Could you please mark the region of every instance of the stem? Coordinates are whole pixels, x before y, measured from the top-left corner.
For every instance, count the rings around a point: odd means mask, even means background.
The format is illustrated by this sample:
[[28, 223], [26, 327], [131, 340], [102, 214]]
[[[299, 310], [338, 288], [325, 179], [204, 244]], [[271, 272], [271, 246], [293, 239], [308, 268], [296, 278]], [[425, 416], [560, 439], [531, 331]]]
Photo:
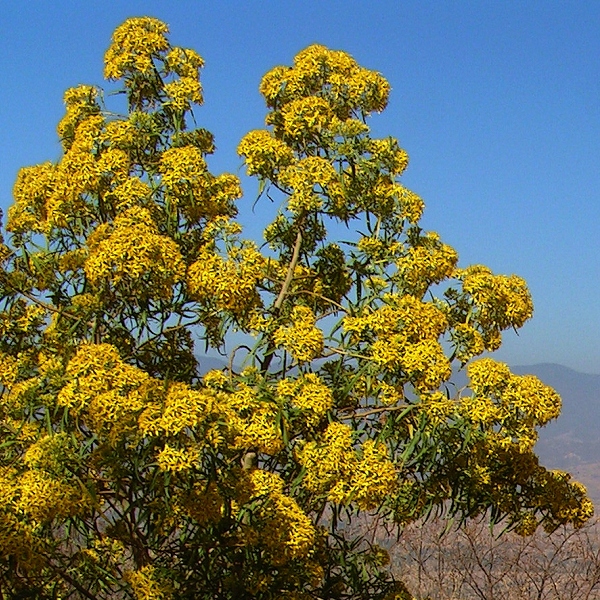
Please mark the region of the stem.
[[299, 228], [296, 238], [295, 244], [291, 261], [282, 287], [274, 305], [274, 310], [278, 312], [280, 309], [293, 279], [295, 269], [297, 265], [299, 257], [302, 240], [302, 229]]
[[[277, 298], [273, 306], [273, 314], [277, 316], [285, 299], [294, 276], [295, 269], [298, 263], [302, 241], [302, 226], [304, 219], [302, 218], [299, 224], [299, 228], [297, 234], [292, 256], [284, 282]], [[270, 365], [275, 347], [272, 340], [270, 338], [264, 358], [261, 364], [261, 371], [266, 372]]]

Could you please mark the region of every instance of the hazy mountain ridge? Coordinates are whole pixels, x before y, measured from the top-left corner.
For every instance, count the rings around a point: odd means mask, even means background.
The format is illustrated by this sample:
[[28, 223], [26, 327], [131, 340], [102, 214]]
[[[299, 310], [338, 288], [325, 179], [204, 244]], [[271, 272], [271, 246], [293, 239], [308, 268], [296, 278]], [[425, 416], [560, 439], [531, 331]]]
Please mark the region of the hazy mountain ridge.
[[513, 372], [519, 374], [533, 374], [552, 387], [561, 395], [563, 403], [561, 416], [541, 429], [536, 450], [545, 467], [561, 469], [569, 472], [586, 486], [591, 497], [596, 505], [600, 507], [600, 375], [582, 373], [558, 364], [545, 363], [541, 364], [512, 367]]

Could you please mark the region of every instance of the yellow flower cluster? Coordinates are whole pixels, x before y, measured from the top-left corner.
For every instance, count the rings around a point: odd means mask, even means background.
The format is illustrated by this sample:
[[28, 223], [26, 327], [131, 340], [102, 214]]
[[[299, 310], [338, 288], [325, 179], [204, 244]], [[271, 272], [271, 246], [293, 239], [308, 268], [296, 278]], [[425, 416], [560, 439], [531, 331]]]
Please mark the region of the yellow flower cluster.
[[[35, 530], [39, 528], [39, 523], [28, 523], [23, 520], [23, 513], [17, 514], [17, 505], [20, 501], [20, 483], [18, 475], [14, 469], [7, 467], [0, 467], [0, 556], [3, 560], [10, 559], [17, 559], [20, 564], [29, 567], [40, 566], [36, 554], [39, 549], [39, 544], [35, 536]], [[36, 504], [44, 501], [33, 499]], [[46, 518], [43, 518], [40, 522], [45, 522]], [[45, 517], [50, 515], [40, 515]]]
[[167, 72], [175, 72], [180, 78], [164, 85], [165, 92], [170, 99], [166, 104], [175, 110], [183, 112], [189, 110], [192, 103], [199, 105], [203, 103], [202, 87], [199, 80], [199, 70], [203, 67], [204, 63], [203, 59], [193, 50], [178, 47], [174, 47], [169, 51], [164, 60], [165, 65]]
[[272, 136], [267, 130], [254, 130], [245, 135], [238, 146], [237, 150], [238, 154], [244, 157], [248, 175], [259, 175], [260, 177], [267, 178], [275, 177], [278, 172], [294, 162], [294, 157], [292, 151], [286, 144]]
[[519, 328], [533, 315], [533, 304], [525, 281], [516, 275], [506, 276], [493, 274], [489, 268], [479, 265], [475, 265], [459, 271], [455, 274], [462, 282], [463, 290], [472, 300], [475, 310], [474, 319], [481, 329], [487, 350], [494, 350], [498, 348], [501, 340], [500, 331], [510, 328]]
[[190, 107], [190, 103], [201, 104], [203, 103], [202, 87], [197, 77], [182, 77], [174, 81], [165, 84], [164, 89], [167, 95], [170, 99], [168, 103], [175, 111], [187, 111]]
[[554, 390], [531, 375], [518, 376], [511, 373], [507, 365], [488, 358], [484, 358], [470, 363], [467, 370], [473, 395], [461, 399], [461, 413], [474, 423], [489, 426], [501, 424], [502, 426], [498, 433], [499, 442], [503, 447], [516, 443], [522, 452], [530, 450], [537, 438], [536, 427], [545, 425], [549, 421], [559, 416], [561, 408], [561, 398]]
[[146, 565], [137, 570], [126, 572], [124, 577], [131, 587], [136, 600], [168, 600], [173, 597], [169, 586], [159, 578], [153, 565]]
[[162, 175], [162, 180], [163, 184], [181, 195], [188, 193], [190, 189], [202, 184], [207, 172], [206, 162], [200, 149], [194, 146], [185, 146], [167, 149], [162, 155], [159, 168]]
[[473, 362], [468, 366], [467, 371], [471, 388], [478, 394], [501, 394], [508, 384], [512, 375], [508, 366], [504, 363], [498, 362], [489, 358], [484, 358]]
[[93, 432], [107, 434], [110, 442], [114, 443], [129, 431], [137, 429], [137, 416], [160, 387], [147, 373], [122, 361], [116, 349], [108, 344], [83, 344], [69, 362], [66, 369], [67, 383], [59, 392], [57, 400], [58, 405], [66, 407], [75, 415], [85, 414], [89, 419], [88, 423]]
[[173, 47], [168, 53], [165, 60], [166, 64], [170, 70], [176, 73], [181, 77], [193, 77], [198, 74], [198, 70], [204, 66], [204, 61], [198, 53], [192, 49], [177, 47]]
[[542, 426], [551, 420], [557, 418], [560, 414], [562, 405], [561, 398], [555, 390], [544, 384], [536, 377], [531, 375], [517, 376], [513, 375], [505, 392], [503, 398], [504, 403], [510, 406], [511, 410], [515, 410], [522, 414], [533, 418], [538, 425]]
[[284, 493], [284, 482], [279, 475], [255, 468], [250, 474], [251, 498], [263, 501], [258, 504], [256, 511], [259, 522], [256, 527], [259, 533], [259, 540], [266, 548], [274, 565], [284, 565], [292, 560], [305, 558], [309, 556], [314, 547], [316, 532], [311, 520], [302, 510], [293, 498]]
[[379, 403], [385, 406], [391, 406], [396, 404], [405, 400], [404, 389], [402, 385], [391, 385], [383, 381], [377, 380], [373, 391], [373, 395], [376, 396]]
[[126, 181], [129, 173], [130, 165], [130, 158], [127, 152], [117, 148], [111, 147], [102, 152], [96, 164], [96, 168], [101, 176], [112, 178], [114, 182], [122, 182]]
[[168, 26], [155, 18], [143, 17], [141, 18], [131, 18], [126, 21], [114, 31], [111, 44], [105, 55], [105, 67], [104, 74], [107, 79], [118, 79], [129, 73], [136, 71], [143, 73], [149, 72], [153, 68], [152, 58], [168, 48], [169, 44], [165, 35], [168, 31]]
[[9, 208], [6, 229], [14, 233], [34, 232], [39, 233], [43, 231], [46, 217], [46, 199], [53, 192], [55, 175], [55, 168], [49, 161], [40, 165], [24, 168], [20, 170], [13, 188], [14, 203]]
[[280, 398], [290, 400], [292, 405], [302, 410], [307, 420], [310, 424], [317, 424], [333, 405], [333, 396], [331, 390], [321, 379], [317, 374], [309, 373], [300, 375], [297, 379], [288, 378], [281, 380], [277, 386], [277, 393]]
[[482, 336], [471, 324], [465, 323], [458, 323], [452, 327], [450, 332], [451, 338], [455, 346], [455, 358], [465, 365], [470, 359], [483, 353], [485, 349], [485, 343]]
[[104, 144], [108, 144], [112, 147], [122, 149], [127, 149], [131, 147], [135, 144], [138, 132], [130, 119], [125, 120], [118, 119], [107, 122], [103, 132], [100, 137], [100, 141]]
[[308, 442], [298, 450], [298, 461], [307, 470], [302, 482], [309, 491], [327, 495], [329, 501], [342, 504], [356, 503], [361, 510], [369, 510], [375, 508], [388, 496], [394, 493], [398, 485], [398, 478], [395, 467], [388, 457], [388, 453], [384, 446], [370, 439], [360, 446], [358, 453], [354, 448], [351, 427], [334, 421], [328, 427], [320, 440]]
[[292, 324], [279, 327], [274, 333], [273, 340], [277, 347], [282, 347], [291, 354], [294, 359], [300, 363], [308, 362], [320, 356], [323, 350], [324, 339], [322, 330], [316, 326], [316, 318], [313, 312], [309, 307], [303, 306], [297, 306], [293, 308], [290, 318]]
[[404, 246], [401, 242], [395, 241], [390, 243], [385, 240], [375, 236], [369, 235], [371, 236], [361, 236], [357, 244], [358, 249], [374, 261], [386, 262], [386, 260], [398, 254], [403, 250]]
[[79, 123], [85, 120], [89, 117], [100, 113], [100, 107], [97, 100], [99, 93], [98, 89], [92, 86], [85, 85], [81, 85], [76, 87], [68, 89], [64, 95], [64, 101], [66, 109], [66, 113], [57, 126], [57, 132], [65, 150], [69, 149], [71, 145], [75, 131]]
[[189, 428], [199, 427], [210, 416], [215, 399], [214, 393], [209, 390], [193, 390], [187, 384], [175, 382], [170, 384], [162, 405], [151, 404], [140, 417], [139, 424], [143, 433], [147, 435], [159, 435], [163, 433], [171, 436], [175, 436]]
[[38, 440], [31, 444], [23, 456], [23, 463], [33, 469], [40, 469], [49, 473], [55, 474], [59, 474], [63, 471], [65, 462], [76, 459], [71, 439], [64, 431], [59, 433], [50, 435], [44, 434]]
[[[236, 199], [241, 198], [242, 194], [239, 177], [231, 174], [225, 173], [215, 177], [209, 175], [208, 180], [205, 188], [199, 193], [198, 198], [194, 197], [194, 202], [186, 205], [183, 207], [191, 222], [195, 223], [199, 221], [202, 217], [213, 220], [222, 217], [235, 215], [236, 210], [232, 203]], [[238, 225], [230, 224], [223, 228], [233, 231]]]
[[283, 170], [279, 177], [279, 183], [294, 190], [288, 201], [288, 209], [292, 212], [298, 214], [307, 211], [317, 210], [322, 207], [323, 201], [320, 194], [326, 193], [333, 201], [334, 205], [342, 206], [344, 195], [336, 172], [330, 162], [320, 157], [306, 157]]
[[47, 317], [47, 311], [42, 307], [38, 305], [26, 303], [23, 299], [19, 299], [6, 311], [0, 312], [0, 336], [6, 337], [11, 336], [29, 336], [38, 330], [44, 323]]
[[80, 120], [80, 112], [77, 112], [77, 119], [69, 134], [67, 151], [57, 166], [47, 163], [22, 169], [17, 178], [13, 191], [15, 203], [9, 210], [7, 229], [15, 233], [36, 232], [46, 232], [51, 225], [65, 226], [68, 220], [73, 221], [88, 216], [89, 210], [83, 195], [97, 191], [101, 176], [109, 172], [114, 178], [126, 178], [129, 168], [129, 159], [122, 151], [110, 149], [105, 151], [96, 160], [97, 146], [104, 123], [103, 118], [95, 113]]
[[462, 398], [460, 404], [460, 412], [467, 417], [473, 424], [480, 425], [490, 426], [499, 422], [502, 417], [502, 411], [494, 401], [488, 397], [475, 394]]
[[157, 463], [160, 469], [164, 471], [172, 472], [187, 471], [199, 463], [199, 454], [197, 450], [176, 448], [167, 443], [161, 451], [157, 455]]
[[191, 295], [198, 301], [214, 304], [219, 310], [226, 310], [240, 317], [261, 304], [257, 289], [258, 284], [264, 276], [265, 259], [252, 244], [248, 246], [231, 251], [228, 261], [224, 259], [217, 254], [205, 248], [200, 249], [197, 261], [190, 266], [188, 271], [187, 284]]
[[233, 393], [229, 394], [227, 398], [227, 422], [234, 436], [232, 447], [236, 449], [243, 450], [254, 448], [261, 452], [272, 455], [281, 451], [284, 446], [281, 431], [277, 424], [280, 408], [278, 404], [269, 398], [262, 398], [254, 387], [244, 383], [239, 383]]
[[579, 483], [570, 481], [571, 477], [568, 473], [558, 470], [548, 471], [540, 468], [537, 482], [546, 492], [545, 497], [549, 502], [552, 516], [545, 525], [548, 531], [555, 529], [560, 523], [571, 522], [576, 527], [580, 527], [594, 515], [594, 507], [592, 502], [586, 495], [586, 487]]
[[135, 206], [141, 206], [149, 201], [152, 191], [149, 186], [137, 177], [129, 177], [124, 181], [117, 185], [110, 191], [115, 200], [115, 207], [118, 212], [126, 210]]
[[452, 374], [450, 364], [438, 340], [448, 325], [445, 314], [431, 303], [423, 302], [414, 296], [408, 295], [401, 296], [387, 295], [385, 305], [362, 316], [343, 318], [343, 329], [370, 343], [370, 354], [373, 361], [386, 368], [393, 369], [401, 368], [420, 391], [435, 389]]
[[425, 340], [414, 343], [407, 343], [402, 335], [396, 335], [386, 340], [377, 340], [371, 347], [373, 360], [379, 364], [392, 368], [400, 367], [411, 381], [413, 382], [417, 389], [423, 391], [436, 389], [445, 381], [449, 379], [452, 373], [451, 366], [440, 343], [432, 339]]
[[85, 497], [81, 486], [69, 484], [48, 474], [41, 470], [34, 469], [25, 472], [18, 480], [19, 498], [15, 503], [15, 509], [22, 512], [35, 522], [46, 523], [56, 518], [62, 518], [79, 514], [90, 504], [91, 499]]
[[388, 82], [378, 73], [360, 67], [349, 54], [339, 51], [332, 51], [321, 45], [312, 45], [296, 55], [293, 68], [277, 67], [265, 75], [261, 81], [260, 90], [270, 108], [281, 107], [296, 99], [314, 95], [326, 89], [325, 96], [340, 119], [347, 119], [353, 111], [361, 111], [365, 114], [383, 110], [387, 104], [390, 88]]
[[324, 98], [313, 96], [308, 96], [295, 99], [284, 105], [281, 111], [283, 129], [285, 136], [294, 139], [305, 137], [310, 138], [319, 134], [330, 125], [334, 116], [329, 103]]
[[409, 223], [416, 224], [421, 218], [424, 208], [424, 201], [415, 193], [401, 185], [397, 183], [397, 192], [401, 208], [401, 214]]
[[108, 284], [116, 287], [121, 284], [133, 286], [137, 293], [146, 296], [150, 294], [169, 299], [173, 292], [173, 286], [184, 279], [185, 267], [177, 244], [170, 238], [160, 234], [148, 210], [142, 207], [134, 206], [116, 217], [112, 226], [102, 225], [88, 238], [89, 256], [85, 262], [85, 272], [91, 284], [97, 286]]
[[396, 261], [397, 271], [394, 278], [403, 288], [407, 292], [419, 297], [423, 296], [432, 284], [443, 281], [452, 275], [458, 261], [458, 256], [455, 250], [448, 245], [441, 243], [437, 234], [429, 233], [420, 239], [419, 245], [410, 247], [406, 255]]
[[[46, 208], [48, 225], [66, 226], [68, 222], [77, 222], [80, 218], [90, 217], [90, 208], [86, 201], [85, 195], [97, 192], [101, 179], [101, 172], [96, 157], [99, 140], [104, 124], [104, 118], [99, 115], [94, 115], [80, 122], [75, 129], [74, 136], [70, 147], [56, 167], [55, 182], [53, 192], [47, 199]], [[118, 173], [121, 178], [126, 177], [127, 171]]]
[[429, 423], [434, 427], [446, 423], [447, 419], [453, 415], [457, 409], [457, 404], [444, 393], [440, 391], [425, 395], [420, 396], [420, 409], [427, 417]]
[[368, 149], [372, 157], [380, 163], [382, 167], [392, 175], [400, 175], [404, 172], [408, 165], [409, 159], [407, 152], [400, 148], [396, 139], [390, 137], [385, 139], [371, 139], [368, 143]]

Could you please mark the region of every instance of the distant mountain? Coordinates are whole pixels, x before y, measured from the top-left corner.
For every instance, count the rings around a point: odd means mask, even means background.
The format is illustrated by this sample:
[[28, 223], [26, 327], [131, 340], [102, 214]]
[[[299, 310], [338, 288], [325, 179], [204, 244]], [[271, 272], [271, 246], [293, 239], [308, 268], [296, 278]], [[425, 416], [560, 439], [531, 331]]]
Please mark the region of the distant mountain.
[[[563, 402], [563, 408], [562, 413], [558, 420], [549, 424], [545, 429], [548, 433], [553, 431], [553, 435], [562, 434], [567, 434], [575, 436], [587, 442], [598, 442], [598, 429], [600, 425], [600, 375], [581, 373], [560, 365], [543, 363], [536, 365], [512, 367], [512, 371], [517, 374], [533, 374], [552, 387], [561, 395]], [[594, 456], [600, 461], [600, 453]]]
[[228, 364], [226, 359], [212, 356], [201, 355], [197, 355], [197, 359], [199, 363], [199, 369], [201, 374], [203, 375], [212, 370], [221, 370], [227, 368]]
[[512, 367], [512, 371], [517, 374], [532, 374], [555, 389], [562, 397], [563, 404], [561, 416], [541, 429], [536, 451], [543, 465], [549, 468], [561, 469], [570, 472], [576, 480], [580, 481], [588, 488], [588, 492], [596, 505], [600, 506], [600, 375], [581, 373], [561, 365], [544, 363], [535, 365]]

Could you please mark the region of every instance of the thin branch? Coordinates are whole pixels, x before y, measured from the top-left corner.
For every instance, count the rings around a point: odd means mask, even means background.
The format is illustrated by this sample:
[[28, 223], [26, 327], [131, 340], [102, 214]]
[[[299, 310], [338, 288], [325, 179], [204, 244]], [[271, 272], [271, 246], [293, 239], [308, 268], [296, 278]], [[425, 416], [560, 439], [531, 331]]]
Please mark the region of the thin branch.
[[[406, 403], [404, 403], [399, 405], [387, 407], [382, 407], [376, 408], [362, 412], [353, 412], [347, 416], [347, 418], [354, 417], [358, 417], [360, 418], [370, 416], [374, 414], [378, 414], [386, 412], [391, 412], [401, 410], [403, 410], [413, 405]], [[352, 409], [340, 409], [340, 412], [348, 412]]]
[[[283, 285], [273, 306], [273, 311], [276, 316], [279, 312], [293, 280], [295, 269], [298, 263], [303, 238], [302, 233], [302, 222], [300, 222], [297, 234], [292, 256]], [[268, 344], [264, 359], [261, 363], [261, 370], [266, 373], [272, 360], [273, 354], [275, 347], [271, 339]]]
[[278, 312], [282, 305], [289, 288], [293, 279], [296, 266], [298, 262], [302, 241], [302, 228], [299, 227], [292, 256], [284, 282], [279, 294], [274, 304], [274, 310]]

